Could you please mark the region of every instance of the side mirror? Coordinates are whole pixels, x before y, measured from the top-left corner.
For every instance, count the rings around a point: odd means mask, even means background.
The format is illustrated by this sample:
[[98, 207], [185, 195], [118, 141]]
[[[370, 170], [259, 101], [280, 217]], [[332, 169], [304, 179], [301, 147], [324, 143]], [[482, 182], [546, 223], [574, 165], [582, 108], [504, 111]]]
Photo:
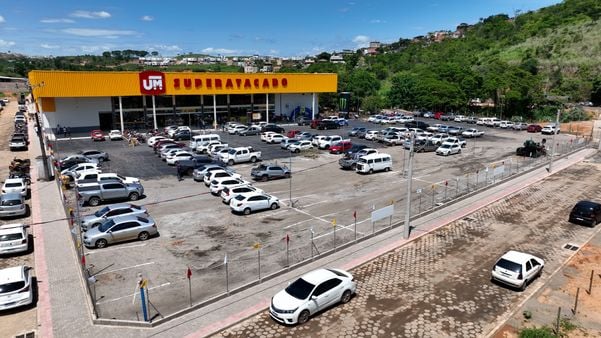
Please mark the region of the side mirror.
[[313, 295], [309, 298], [312, 300], [316, 300], [317, 298], [317, 296]]

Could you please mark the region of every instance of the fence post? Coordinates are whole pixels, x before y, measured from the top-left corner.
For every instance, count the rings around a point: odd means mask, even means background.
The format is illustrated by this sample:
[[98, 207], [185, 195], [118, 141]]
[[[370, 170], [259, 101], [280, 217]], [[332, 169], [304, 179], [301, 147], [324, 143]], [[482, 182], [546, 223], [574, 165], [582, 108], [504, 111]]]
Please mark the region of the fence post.
[[435, 184], [433, 184], [432, 187], [432, 198], [431, 209], [435, 207]]
[[577, 288], [577, 292], [576, 293], [574, 307], [572, 311], [575, 316], [577, 312], [578, 299], [579, 297], [579, 289], [581, 288]]
[[455, 197], [456, 199], [459, 193], [459, 186], [460, 178], [458, 177], [456, 177], [456, 192]]
[[560, 321], [561, 311], [561, 307], [558, 308], [556, 323], [555, 329], [555, 333], [557, 337], [560, 337]]
[[594, 269], [593, 271], [592, 269], [589, 283], [588, 294], [591, 295], [592, 293], [592, 286], [594, 275]]

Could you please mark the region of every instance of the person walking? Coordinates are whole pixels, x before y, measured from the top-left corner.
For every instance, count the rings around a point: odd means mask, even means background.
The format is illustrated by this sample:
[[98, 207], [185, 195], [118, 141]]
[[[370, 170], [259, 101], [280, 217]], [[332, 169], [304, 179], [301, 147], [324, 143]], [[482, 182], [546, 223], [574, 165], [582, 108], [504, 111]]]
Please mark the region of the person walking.
[[66, 131], [69, 138], [71, 138], [71, 131], [69, 127], [66, 127]]
[[183, 175], [181, 165], [178, 163], [176, 167], [177, 175], [177, 177], [178, 181], [182, 181], [183, 179]]
[[63, 135], [65, 139], [67, 136], [67, 127], [63, 126]]

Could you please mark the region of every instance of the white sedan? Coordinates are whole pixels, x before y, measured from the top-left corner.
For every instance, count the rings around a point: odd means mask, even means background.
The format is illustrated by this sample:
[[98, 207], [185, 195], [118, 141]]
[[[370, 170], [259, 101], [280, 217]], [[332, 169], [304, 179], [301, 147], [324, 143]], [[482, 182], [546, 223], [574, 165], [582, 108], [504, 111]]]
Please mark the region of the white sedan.
[[148, 146], [150, 147], [154, 146], [155, 143], [161, 140], [167, 139], [166, 137], [162, 136], [151, 136], [147, 141]]
[[280, 144], [282, 140], [284, 140], [286, 137], [284, 135], [276, 133], [274, 133], [269, 135], [268, 134], [266, 141], [267, 143], [276, 144]]
[[226, 187], [231, 187], [240, 185], [245, 184], [249, 184], [251, 183], [240, 178], [226, 177], [216, 177], [211, 181], [209, 189], [212, 194], [216, 196], [220, 195], [222, 189]]
[[378, 131], [371, 130], [366, 132], [365, 137], [366, 140], [375, 140], [379, 133]]
[[331, 306], [337, 303], [345, 303], [349, 302], [356, 291], [356, 282], [350, 273], [339, 269], [329, 269], [324, 268], [315, 270], [304, 275], [288, 285], [285, 289], [280, 291], [272, 298], [269, 310], [271, 318], [279, 322], [285, 324], [302, 324], [308, 321], [310, 316]]
[[169, 165], [176, 165], [179, 161], [184, 160], [188, 160], [194, 157], [194, 156], [195, 155], [190, 152], [186, 151], [182, 151], [180, 150], [166, 157], [166, 163]]
[[527, 253], [510, 250], [501, 257], [495, 264], [492, 270], [492, 280], [524, 290], [528, 284], [530, 282], [541, 275], [544, 267], [544, 260], [540, 258]]
[[443, 143], [441, 146], [436, 149], [436, 154], [439, 155], [447, 156], [453, 154], [457, 154], [461, 153], [461, 147], [459, 144], [455, 143]]
[[267, 142], [269, 135], [274, 134], [276, 133], [271, 131], [265, 131], [267, 132], [262, 132], [260, 135], [260, 140], [266, 142]]
[[24, 178], [11, 178], [7, 179], [6, 179], [3, 185], [1, 190], [2, 194], [11, 193], [19, 193], [22, 197], [27, 197], [28, 185]]
[[244, 213], [242, 214], [248, 215], [252, 212], [261, 210], [270, 209], [274, 210], [279, 208], [279, 198], [259, 192], [242, 195], [238, 195], [230, 200], [230, 207], [233, 212]]
[[220, 195], [222, 199], [223, 203], [228, 204], [230, 203], [231, 199], [238, 195], [242, 195], [251, 193], [260, 192], [264, 191], [249, 184], [244, 184], [246, 185], [241, 185], [229, 187], [225, 187], [221, 190]]
[[0, 310], [6, 310], [23, 306], [30, 305], [33, 301], [33, 291], [31, 271], [31, 267], [23, 266], [16, 266], [3, 269], [0, 270]]
[[216, 178], [226, 177], [233, 178], [241, 178], [241, 175], [233, 172], [229, 170], [221, 169], [215, 169], [217, 170], [208, 171], [205, 175], [203, 179], [206, 186], [209, 187], [212, 181]]
[[484, 135], [484, 132], [474, 128], [470, 128], [462, 132], [462, 136], [470, 138], [480, 137]]
[[120, 130], [111, 130], [109, 133], [109, 138], [111, 141], [116, 140], [122, 140], [123, 138], [123, 136]]
[[299, 141], [291, 143], [288, 147], [288, 149], [292, 152], [298, 153], [301, 151], [306, 150], [314, 148], [313, 147], [310, 141], [306, 140], [302, 140], [304, 141]]

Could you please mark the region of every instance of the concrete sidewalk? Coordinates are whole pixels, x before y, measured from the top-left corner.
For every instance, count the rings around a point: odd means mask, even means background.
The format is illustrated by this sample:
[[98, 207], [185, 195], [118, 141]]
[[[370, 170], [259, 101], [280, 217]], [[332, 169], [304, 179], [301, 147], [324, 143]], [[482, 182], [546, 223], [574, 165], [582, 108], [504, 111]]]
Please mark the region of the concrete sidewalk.
[[[112, 327], [92, 324], [92, 307], [82, 276], [78, 259], [61, 201], [62, 195], [55, 182], [37, 182], [31, 192], [35, 239], [36, 272], [39, 278], [40, 298], [38, 304], [39, 334], [43, 337], [115, 337], [145, 337], [149, 336], [168, 337], [190, 336], [201, 337], [214, 333], [268, 307], [270, 297], [289, 281], [306, 272], [322, 266], [332, 266], [351, 269], [421, 236], [454, 220], [459, 219], [491, 203], [507, 196], [550, 175], [545, 168], [539, 168], [514, 179], [499, 184], [485, 191], [469, 196], [454, 204], [437, 210], [411, 223], [414, 229], [409, 240], [403, 239], [403, 228], [398, 227], [374, 237], [262, 283], [258, 285], [153, 328]], [[554, 162], [554, 173], [580, 161], [596, 152], [592, 149], [586, 149]], [[33, 164], [40, 151], [37, 137], [32, 143]]]

